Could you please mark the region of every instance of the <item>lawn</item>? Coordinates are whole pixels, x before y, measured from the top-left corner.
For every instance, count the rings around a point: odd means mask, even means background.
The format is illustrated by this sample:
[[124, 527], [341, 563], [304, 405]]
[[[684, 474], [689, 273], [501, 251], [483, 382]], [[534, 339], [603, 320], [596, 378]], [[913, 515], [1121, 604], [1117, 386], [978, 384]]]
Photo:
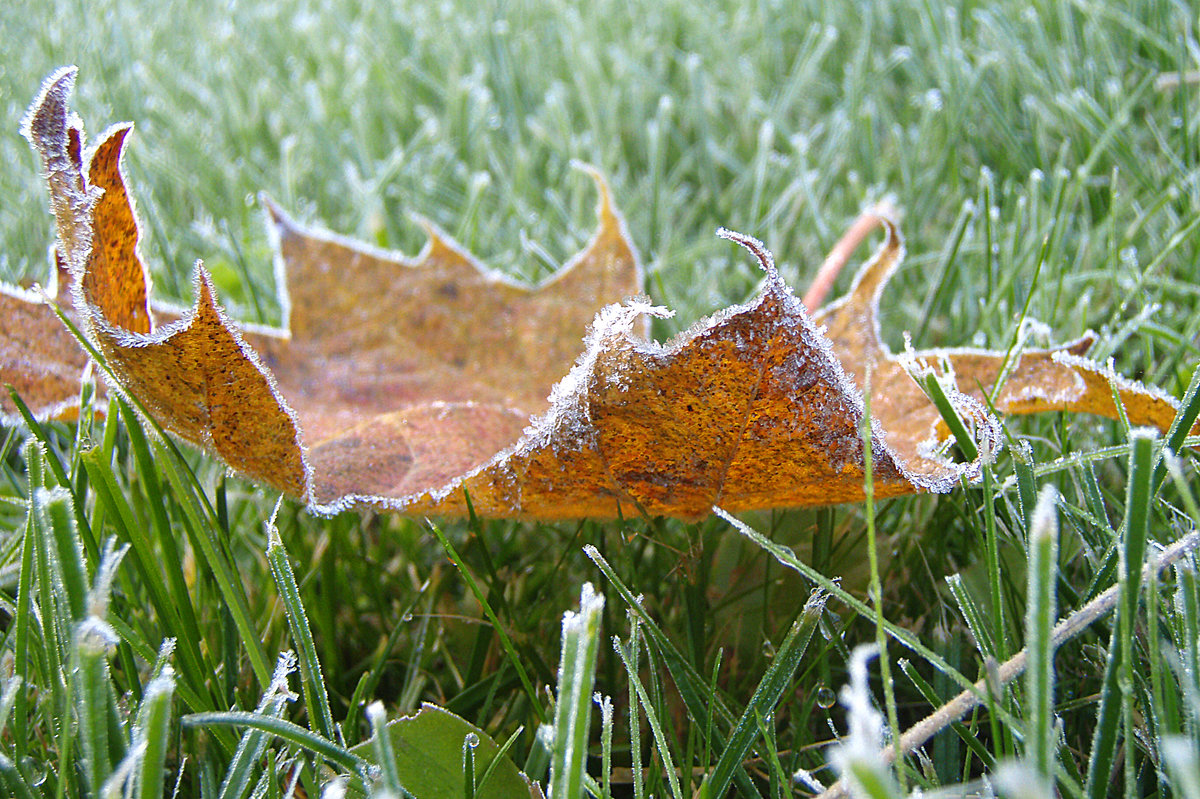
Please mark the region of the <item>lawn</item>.
[[[80, 420], [0, 426], [0, 784], [13, 796], [196, 796], [513, 795], [518, 768], [558, 796], [808, 796], [852, 773], [857, 795], [902, 796], [917, 789], [985, 790], [981, 778], [1017, 796], [1200, 796], [1200, 587], [1191, 555], [1169, 547], [1194, 542], [1200, 513], [1194, 437], [1166, 458], [1164, 440], [1101, 417], [1060, 413], [1006, 419], [1006, 446], [978, 483], [947, 493], [806, 510], [760, 511], [688, 524], [660, 517], [554, 523], [406, 518], [364, 511], [322, 518], [167, 437], [121, 405], [93, 415], [88, 394]], [[425, 238], [413, 215], [427, 216], [494, 268], [531, 284], [550, 275], [586, 243], [594, 227], [595, 188], [572, 161], [591, 163], [606, 177], [646, 270], [645, 293], [677, 314], [652, 326], [660, 341], [761, 289], [762, 273], [744, 251], [713, 235], [719, 225], [761, 238], [798, 294], [859, 210], [885, 199], [897, 208], [909, 253], [885, 295], [881, 321], [888, 345], [1009, 347], [1021, 332], [1033, 348], [1097, 332], [1090, 357], [1185, 401], [1193, 421], [1200, 347], [1200, 22], [1186, 2], [939, 3], [923, 2], [471, 2], [172, 3], [20, 1], [1, 4], [0, 280], [44, 283], [54, 231], [38, 161], [18, 127], [43, 78], [66, 63], [81, 69], [73, 103], [94, 140], [110, 123], [136, 123], [125, 162], [157, 298], [189, 304], [193, 263], [202, 258], [233, 318], [275, 325], [281, 319], [260, 191], [305, 223], [415, 254]], [[891, 768], [878, 749], [981, 679], [980, 703]], [[1051, 624], [1100, 599], [1067, 641], [1051, 637]], [[1181, 557], [1166, 569], [1141, 568], [1165, 551]], [[1009, 679], [1012, 657], [1028, 658], [1028, 672]]]

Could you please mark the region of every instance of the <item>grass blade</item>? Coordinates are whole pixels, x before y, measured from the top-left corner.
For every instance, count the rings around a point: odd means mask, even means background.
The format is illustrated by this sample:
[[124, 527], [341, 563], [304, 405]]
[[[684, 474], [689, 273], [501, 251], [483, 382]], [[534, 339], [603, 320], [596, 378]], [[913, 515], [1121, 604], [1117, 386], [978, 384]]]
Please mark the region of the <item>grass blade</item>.
[[401, 784], [387, 722], [386, 712], [381, 702], [376, 701], [367, 707], [366, 715], [372, 729], [372, 745], [384, 789], [393, 797], [410, 797], [409, 793]]
[[303, 749], [313, 752], [353, 775], [364, 775], [369, 768], [369, 764], [340, 745], [322, 737], [305, 728], [274, 716], [257, 712], [239, 711], [194, 713], [181, 718], [183, 728], [200, 728], [218, 726], [230, 726], [245, 727], [258, 732], [277, 737]]
[[562, 640], [554, 726], [555, 736], [550, 772], [550, 795], [558, 799], [582, 799], [587, 758], [587, 744], [590, 731], [592, 696], [599, 645], [603, 595], [596, 594], [590, 583], [585, 583], [581, 591], [579, 612], [565, 612], [562, 622]]
[[150, 682], [145, 691], [134, 730], [135, 741], [140, 742], [145, 748], [141, 761], [137, 787], [137, 799], [162, 799], [164, 768], [171, 716], [171, 710], [175, 686], [174, 670], [169, 666], [164, 666], [161, 672]]
[[1132, 436], [1132, 447], [1127, 488], [1126, 516], [1121, 544], [1120, 596], [1113, 627], [1088, 767], [1086, 789], [1087, 799], [1102, 799], [1107, 793], [1120, 726], [1132, 699], [1132, 624], [1138, 606], [1141, 572], [1145, 549], [1151, 496], [1152, 458], [1154, 435], [1135, 430]]
[[757, 720], [769, 717], [781, 700], [806, 650], [823, 612], [827, 595], [817, 590], [808, 600], [786, 635], [768, 669], [752, 696], [745, 710], [732, 731], [718, 760], [707, 780], [708, 795], [712, 797], [724, 797], [732, 780], [734, 770], [739, 768], [753, 744], [757, 730]]
[[533, 709], [541, 721], [546, 721], [544, 709], [509, 636], [493, 610], [472, 574], [451, 543], [438, 526], [431, 523], [430, 528], [460, 572], [491, 622], [511, 663], [518, 675]]
[[1041, 493], [1033, 510], [1030, 524], [1026, 627], [1026, 645], [1030, 656], [1026, 674], [1026, 752], [1033, 766], [1049, 785], [1054, 779], [1055, 750], [1053, 642], [1050, 638], [1057, 614], [1056, 590], [1058, 525], [1055, 510], [1058, 495], [1054, 486], [1047, 486]]
[[302, 687], [310, 728], [327, 739], [335, 740], [334, 726], [323, 675], [308, 621], [286, 551], [273, 520], [268, 523], [268, 536], [267, 557], [288, 621], [288, 625], [297, 648]]
[[678, 799], [683, 799], [684, 795], [680, 786], [676, 768], [660, 721], [649, 696], [637, 673], [631, 649], [636, 642], [631, 639], [629, 648], [622, 644], [618, 638], [614, 637], [613, 642], [614, 649], [625, 667], [632, 688], [645, 715], [655, 741], [670, 788], [671, 795]]

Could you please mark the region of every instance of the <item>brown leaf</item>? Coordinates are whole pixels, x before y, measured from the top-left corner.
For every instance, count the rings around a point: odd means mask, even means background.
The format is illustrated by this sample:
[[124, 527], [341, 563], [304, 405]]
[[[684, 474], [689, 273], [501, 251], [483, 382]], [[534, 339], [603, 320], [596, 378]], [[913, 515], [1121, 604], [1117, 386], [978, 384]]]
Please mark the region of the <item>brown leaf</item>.
[[[363, 503], [413, 514], [463, 515], [469, 500], [481, 516], [547, 519], [646, 513], [698, 519], [718, 504], [730, 510], [853, 502], [864, 497], [863, 394], [869, 384], [875, 496], [950, 490], [962, 477], [973, 479], [1000, 446], [1000, 426], [982, 401], [990, 392], [996, 408], [1014, 414], [1067, 408], [1115, 416], [1111, 385], [1116, 385], [1131, 422], [1166, 428], [1174, 417], [1175, 402], [1079, 358], [1090, 337], [1054, 351], [1027, 351], [1008, 364], [1002, 354], [954, 349], [893, 355], [881, 342], [877, 319], [879, 297], [903, 250], [896, 227], [882, 218], [888, 238], [845, 297], [811, 316], [782, 280], [762, 244], [738, 234], [722, 233], [758, 255], [768, 279], [758, 299], [720, 312], [664, 346], [643, 338], [646, 316], [670, 314], [641, 298], [638, 260], [599, 175], [599, 228], [586, 249], [543, 285], [526, 289], [485, 268], [429, 223], [427, 247], [413, 260], [300, 226], [266, 198], [287, 328], [238, 328], [219, 309], [207, 273], [197, 265], [195, 307], [180, 315], [149, 306], [146, 274], [137, 252], [138, 228], [119, 164], [129, 127], [114, 128], [85, 160], [81, 132], [65, 105], [75, 73], [64, 69], [50, 78], [28, 116], [25, 130], [44, 162], [62, 258], [74, 289], [65, 306], [103, 357], [115, 383], [164, 428], [212, 452], [245, 476], [303, 498], [319, 513]], [[11, 324], [0, 322], [0, 368], [39, 414], [61, 413], [71, 405], [83, 363], [45, 307], [12, 292], [0, 297]], [[908, 372], [926, 368], [941, 376], [950, 401], [981, 443], [979, 460], [958, 464], [939, 453], [947, 433], [936, 409]]]

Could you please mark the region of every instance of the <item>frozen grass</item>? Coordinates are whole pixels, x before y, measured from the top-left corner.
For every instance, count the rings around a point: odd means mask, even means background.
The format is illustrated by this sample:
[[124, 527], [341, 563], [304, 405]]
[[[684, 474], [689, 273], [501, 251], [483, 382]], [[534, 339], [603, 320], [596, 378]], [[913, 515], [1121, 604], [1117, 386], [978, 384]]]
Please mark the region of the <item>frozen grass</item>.
[[[1053, 775], [1062, 796], [1183, 794], [1197, 768], [1200, 587], [1190, 567], [1142, 574], [1138, 562], [1197, 525], [1195, 461], [1159, 468], [1160, 445], [1096, 418], [1048, 417], [1010, 422], [1011, 445], [980, 488], [877, 505], [746, 515], [744, 535], [720, 517], [692, 526], [661, 520], [547, 526], [481, 522], [442, 525], [445, 547], [424, 523], [367, 514], [317, 520], [286, 500], [268, 527], [277, 498], [232, 478], [192, 452], [177, 453], [116, 412], [105, 421], [33, 429], [40, 446], [22, 448], [28, 429], [0, 430], [0, 675], [0, 782], [17, 795], [88, 795], [127, 778], [137, 795], [278, 795], [296, 784], [315, 797], [331, 772], [354, 772], [372, 746], [389, 752], [373, 699], [393, 718], [432, 700], [510, 745], [509, 756], [544, 780], [553, 745], [537, 731], [555, 716], [543, 689], [556, 686], [560, 621], [588, 580], [605, 596], [597, 661], [596, 690], [615, 703], [613, 720], [593, 723], [589, 788], [619, 796], [688, 794], [710, 773], [709, 792], [771, 797], [834, 780], [823, 745], [850, 726], [836, 697], [856, 646], [884, 634], [895, 702], [885, 702], [873, 661], [869, 687], [890, 725], [904, 729], [1036, 639], [1038, 672], [987, 693], [981, 706], [877, 783], [879, 795], [968, 781], [1016, 757], [1018, 774]], [[741, 252], [712, 234], [720, 224], [762, 238], [798, 289], [861, 206], [888, 194], [903, 211], [910, 255], [884, 301], [890, 343], [1010, 345], [1024, 308], [1063, 340], [1095, 327], [1098, 356], [1180, 397], [1199, 359], [1200, 121], [1196, 83], [1158, 88], [1160, 77], [1200, 67], [1197, 19], [1190, 4], [1153, 1], [971, 4], [955, 10], [924, 2], [742, 2], [700, 11], [694, 3], [410, 3], [243, 4], [221, 13], [202, 3], [20, 1], [0, 4], [0, 105], [9, 124], [0, 134], [0, 278], [44, 280], [51, 227], [34, 160], [16, 125], [44, 75], [66, 62], [82, 67], [75, 106], [94, 133], [112, 121], [137, 122], [128, 160], [158, 292], [182, 300], [192, 262], [203, 257], [235, 316], [277, 322], [269, 258], [254, 195], [265, 190], [305, 220], [411, 252], [422, 243], [409, 211], [430, 216], [498, 268], [532, 280], [546, 275], [589, 237], [594, 194], [570, 159], [595, 163], [607, 176], [649, 270], [648, 293], [679, 311], [677, 326], [753, 294], [760, 274]], [[1058, 644], [1047, 625], [1115, 585], [1126, 594], [1079, 639]], [[1033, 505], [1045, 485], [1057, 487], [1057, 565], [1028, 556], [1051, 512]], [[299, 653], [294, 702], [271, 677], [282, 650]], [[867, 531], [874, 526], [880, 593], [868, 606]], [[1028, 564], [1056, 577], [1054, 594], [1035, 593]], [[833, 593], [815, 610], [805, 602], [814, 583]]]

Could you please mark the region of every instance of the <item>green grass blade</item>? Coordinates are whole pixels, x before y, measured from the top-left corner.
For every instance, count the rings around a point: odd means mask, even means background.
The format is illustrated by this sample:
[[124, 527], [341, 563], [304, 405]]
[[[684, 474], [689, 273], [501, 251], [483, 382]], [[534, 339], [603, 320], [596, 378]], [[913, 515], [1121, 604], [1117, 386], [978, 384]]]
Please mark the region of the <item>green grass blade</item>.
[[330, 740], [335, 740], [334, 725], [323, 674], [297, 584], [277, 529], [272, 521], [268, 526], [267, 558], [288, 620], [288, 625], [297, 648], [302, 688], [310, 726], [313, 731]]
[[401, 783], [395, 759], [395, 755], [387, 723], [386, 712], [381, 702], [376, 701], [367, 707], [366, 715], [372, 729], [372, 747], [379, 770], [383, 787], [392, 797], [408, 797], [409, 793]]
[[[636, 694], [638, 702], [650, 728], [670, 787], [670, 794], [677, 799], [683, 799], [684, 795], [680, 786], [677, 772], [662, 725], [644, 685], [637, 673], [630, 648], [622, 644], [618, 638], [614, 637], [612, 646], [625, 667], [631, 686]], [[631, 644], [637, 643], [631, 640]]]
[[[254, 770], [259, 766], [270, 739], [269, 731], [262, 726], [276, 721], [288, 725], [285, 730], [298, 726], [279, 719], [286, 704], [294, 698], [288, 687], [288, 678], [295, 668], [295, 656], [289, 652], [280, 655], [272, 677], [254, 712], [237, 711], [190, 714], [182, 719], [184, 726], [200, 726], [208, 724], [234, 724], [233, 718], [240, 718], [248, 729], [243, 733], [221, 783], [218, 799], [241, 799], [252, 789]], [[311, 739], [323, 741], [328, 740], [306, 730]]]
[[35, 795], [16, 765], [14, 761], [4, 754], [0, 752], [0, 779], [6, 786], [14, 799], [35, 799]]
[[161, 672], [150, 682], [145, 691], [134, 730], [134, 739], [143, 744], [145, 748], [140, 765], [137, 783], [137, 799], [161, 799], [163, 792], [165, 759], [170, 730], [171, 710], [175, 686], [174, 670], [165, 665]]
[[507, 632], [492, 609], [480, 587], [452, 544], [437, 525], [430, 523], [430, 528], [450, 558], [455, 564], [463, 578], [493, 625], [511, 664], [517, 673], [531, 705], [540, 721], [546, 721], [545, 710], [535, 691], [526, 671]]
[[[733, 724], [735, 719], [719, 696], [708, 691], [707, 684], [693, 665], [686, 659], [648, 615], [639, 600], [623, 582], [612, 567], [593, 545], [585, 545], [584, 552], [596, 565], [613, 586], [626, 604], [631, 617], [637, 620], [631, 632], [631, 643], [628, 653], [633, 665], [637, 666], [638, 648], [632, 646], [633, 635], [644, 629], [648, 639], [662, 655], [664, 663], [692, 718], [698, 723], [709, 718], [715, 709], [723, 723]], [[635, 690], [631, 683], [629, 690], [631, 752], [635, 758], [641, 755], [636, 743], [640, 744], [640, 734], [636, 718], [638, 702]], [[761, 793], [743, 770], [734, 769], [734, 779], [743, 795], [749, 797], [761, 797]], [[720, 750], [725, 744], [725, 736], [712, 727], [713, 745]], [[635, 795], [640, 784], [641, 775], [635, 761], [634, 771]]]
[[1152, 458], [1155, 435], [1134, 430], [1126, 499], [1126, 516], [1121, 544], [1120, 597], [1115, 617], [1088, 765], [1086, 792], [1088, 799], [1101, 799], [1107, 794], [1119, 731], [1132, 699], [1132, 627], [1139, 601], [1140, 576], [1145, 550], [1151, 498]]
[[320, 756], [338, 766], [351, 775], [365, 774], [369, 768], [369, 764], [340, 745], [322, 737], [303, 727], [275, 716], [257, 712], [239, 711], [226, 711], [191, 714], [181, 717], [183, 728], [205, 728], [221, 726], [244, 727], [276, 737]]
[[563, 615], [561, 655], [558, 677], [557, 696], [554, 726], [555, 736], [550, 772], [550, 790], [553, 797], [564, 799], [581, 799], [586, 771], [591, 714], [592, 697], [599, 646], [603, 595], [596, 593], [589, 582], [582, 587], [579, 613], [569, 612]]
[[79, 721], [79, 736], [82, 764], [91, 795], [98, 797], [112, 770], [109, 747], [108, 705], [110, 686], [108, 660], [118, 640], [111, 627], [98, 617], [93, 616], [77, 625], [74, 642], [76, 714]]
[[724, 797], [733, 779], [733, 771], [739, 770], [754, 741], [757, 730], [757, 721], [773, 714], [790, 683], [824, 611], [827, 595], [819, 591], [809, 597], [800, 615], [796, 618], [773, 658], [770, 666], [755, 690], [745, 710], [729, 735], [722, 752], [707, 780], [709, 795], [713, 797]]
[[1054, 650], [1051, 633], [1057, 617], [1056, 586], [1058, 577], [1057, 562], [1058, 525], [1055, 510], [1058, 495], [1055, 487], [1049, 486], [1042, 491], [1030, 519], [1026, 628], [1026, 645], [1029, 657], [1026, 675], [1026, 753], [1034, 768], [1050, 785], [1054, 778], [1056, 757], [1054, 711]]
[[[182, 595], [172, 590], [171, 569], [179, 566], [168, 551], [165, 556], [156, 551], [143, 526], [135, 519], [133, 511], [116, 480], [113, 471], [103, 459], [100, 450], [94, 449], [83, 454], [81, 460], [91, 479], [91, 484], [98, 503], [107, 507], [109, 524], [114, 526], [120, 540], [129, 544], [133, 555], [131, 559], [141, 577], [141, 583], [148, 592], [150, 603], [173, 637], [179, 642], [179, 655], [188, 687], [182, 695], [194, 710], [213, 709], [205, 681], [214, 671], [205, 661], [199, 647], [201, 636], [191, 611], [192, 597], [185, 591]], [[165, 584], [161, 576], [163, 570], [169, 573]], [[152, 506], [166, 503], [151, 501]]]
[[261, 687], [270, 685], [272, 672], [260, 636], [251, 619], [246, 594], [234, 564], [230, 563], [220, 542], [222, 534], [211, 512], [195, 492], [195, 479], [175, 451], [160, 446], [156, 462], [164, 467], [185, 515], [185, 526], [212, 573], [233, 620]]

